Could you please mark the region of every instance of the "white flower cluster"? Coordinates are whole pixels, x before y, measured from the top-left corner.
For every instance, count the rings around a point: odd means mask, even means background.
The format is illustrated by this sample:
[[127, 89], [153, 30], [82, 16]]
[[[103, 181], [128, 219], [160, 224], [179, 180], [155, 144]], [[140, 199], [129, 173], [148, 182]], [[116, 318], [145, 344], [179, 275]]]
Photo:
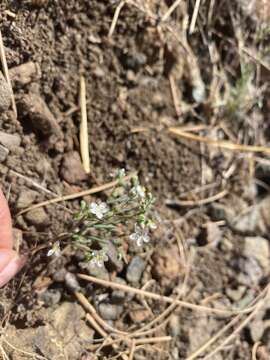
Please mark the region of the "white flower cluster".
[[89, 207], [90, 212], [96, 216], [100, 221], [104, 216], [109, 210], [109, 209], [108, 205], [104, 202], [99, 203], [92, 202]]

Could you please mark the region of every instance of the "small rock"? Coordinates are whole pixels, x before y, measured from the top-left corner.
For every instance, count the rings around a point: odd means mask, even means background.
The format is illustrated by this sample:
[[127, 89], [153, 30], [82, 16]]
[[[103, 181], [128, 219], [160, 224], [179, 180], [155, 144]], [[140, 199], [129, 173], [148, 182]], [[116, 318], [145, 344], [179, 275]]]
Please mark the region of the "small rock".
[[113, 266], [117, 271], [117, 272], [121, 272], [123, 269], [123, 265], [124, 267], [123, 261], [119, 259], [119, 255], [117, 250], [115, 246], [110, 242], [109, 241], [106, 247], [107, 247], [107, 253], [109, 260], [109, 264]]
[[[113, 290], [111, 297], [113, 302], [120, 302], [124, 301], [127, 297], [127, 294], [122, 290]], [[123, 279], [119, 277], [116, 277], [113, 281], [119, 284], [126, 285], [126, 281]]]
[[177, 280], [184, 272], [184, 265], [182, 264], [177, 246], [170, 247], [158, 250], [153, 254], [153, 264], [152, 273], [154, 277], [160, 281], [161, 285], [165, 287], [168, 286], [172, 286], [172, 282]]
[[21, 140], [20, 136], [16, 134], [11, 134], [1, 131], [0, 132], [0, 144], [1, 144], [9, 150], [13, 150], [14, 147], [16, 147], [20, 146]]
[[39, 299], [48, 307], [55, 305], [59, 303], [61, 298], [61, 292], [58, 290], [54, 289], [50, 289], [43, 292], [39, 295]]
[[252, 257], [257, 260], [260, 265], [264, 270], [268, 269], [270, 264], [269, 262], [270, 256], [269, 245], [268, 240], [262, 237], [257, 236], [255, 237], [246, 237], [245, 240], [244, 255], [248, 258]]
[[67, 273], [67, 270], [64, 268], [61, 269], [53, 273], [52, 277], [55, 282], [63, 282], [65, 281], [65, 277]]
[[104, 265], [104, 264], [101, 266], [90, 266], [90, 264], [88, 263], [83, 262], [79, 263], [79, 265], [81, 268], [87, 271], [89, 275], [94, 276], [101, 279], [105, 280], [109, 280], [109, 275], [108, 271]]
[[233, 302], [237, 302], [241, 300], [243, 297], [246, 290], [246, 287], [244, 286], [238, 286], [236, 289], [226, 288], [226, 290], [225, 290], [227, 295]]
[[151, 311], [147, 309], [137, 309], [135, 310], [130, 310], [129, 315], [133, 323], [141, 323], [147, 320], [151, 317]]
[[123, 63], [126, 68], [136, 71], [138, 71], [140, 67], [146, 64], [147, 60], [147, 58], [145, 54], [139, 52], [135, 52], [137, 53], [126, 55], [128, 56], [123, 57]]
[[36, 63], [35, 63], [31, 61], [14, 67], [10, 69], [9, 70], [9, 74], [11, 81], [11, 82], [15, 84], [15, 86], [20, 85], [25, 85], [35, 80], [36, 80], [40, 79], [41, 75], [41, 71], [40, 66]]
[[80, 286], [77, 279], [75, 275], [69, 272], [66, 272], [65, 277], [65, 284], [70, 291], [74, 292], [79, 290], [80, 288]]
[[5, 147], [1, 145], [0, 146], [0, 163], [5, 161], [9, 153], [9, 150]]
[[54, 134], [60, 138], [64, 137], [63, 136], [61, 129], [54, 116], [42, 98], [37, 94], [31, 93], [33, 94], [27, 94], [22, 97], [18, 102], [17, 106], [20, 117], [24, 116], [28, 118], [31, 122], [33, 127], [43, 135], [48, 136]]
[[250, 287], [253, 286], [257, 285], [261, 279], [263, 277], [264, 273], [261, 266], [260, 266], [258, 262], [254, 257], [249, 257], [251, 258], [242, 259], [238, 259], [239, 266], [241, 271], [238, 275], [238, 282]]
[[61, 170], [61, 175], [65, 181], [66, 180], [69, 183], [73, 184], [87, 179], [88, 177], [84, 170], [82, 165], [81, 160], [79, 153], [75, 151], [70, 151], [72, 152], [69, 152], [64, 155]]
[[0, 111], [2, 112], [8, 110], [9, 107], [11, 103], [11, 94], [9, 86], [4, 76], [0, 70]]
[[35, 191], [31, 190], [25, 190], [20, 193], [17, 200], [16, 207], [19, 210], [23, 209], [31, 205], [35, 200], [38, 195], [39, 194]]
[[24, 215], [24, 216], [28, 223], [29, 223], [32, 225], [39, 227], [44, 227], [48, 225], [49, 223], [49, 219], [47, 214], [43, 208], [37, 208], [39, 209], [35, 209], [31, 210]]
[[138, 283], [140, 280], [146, 265], [145, 261], [139, 256], [134, 256], [128, 266], [126, 275], [126, 279], [127, 279], [129, 283]]
[[101, 316], [104, 320], [117, 320], [121, 314], [123, 310], [123, 308], [121, 305], [117, 305], [108, 303], [100, 303], [98, 307], [99, 312]]

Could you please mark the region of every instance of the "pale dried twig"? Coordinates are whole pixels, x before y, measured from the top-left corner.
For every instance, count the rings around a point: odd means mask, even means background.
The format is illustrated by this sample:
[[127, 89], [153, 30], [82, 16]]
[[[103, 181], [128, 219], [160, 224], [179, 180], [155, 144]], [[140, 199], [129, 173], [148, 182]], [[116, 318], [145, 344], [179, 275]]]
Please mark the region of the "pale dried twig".
[[86, 99], [86, 89], [85, 80], [83, 76], [81, 76], [80, 79], [80, 99], [81, 115], [80, 136], [80, 147], [83, 166], [84, 169], [87, 174], [90, 173], [90, 160], [89, 149], [88, 128], [87, 116]]
[[169, 8], [167, 12], [163, 15], [162, 19], [161, 19], [163, 22], [166, 21], [179, 5], [182, 0], [176, 0]]
[[126, 2], [126, 0], [122, 0], [118, 5], [115, 11], [111, 25], [109, 30], [108, 37], [112, 37], [114, 31], [120, 14], [121, 10], [125, 4]]
[[0, 32], [0, 56], [4, 74], [5, 77], [10, 91], [12, 106], [16, 119], [17, 117], [17, 110], [14, 95], [10, 79], [9, 74], [7, 63], [6, 59], [4, 46], [2, 36], [1, 29]]
[[183, 138], [193, 140], [199, 142], [207, 143], [209, 145], [222, 148], [229, 150], [236, 151], [250, 152], [259, 153], [270, 153], [270, 148], [262, 146], [248, 145], [230, 143], [230, 142], [223, 140], [216, 140], [209, 138], [197, 135], [192, 134], [188, 132], [182, 131], [181, 129], [172, 127], [168, 129], [169, 133], [176, 135]]
[[[99, 186], [86, 190], [68, 195], [62, 196], [46, 201], [36, 204], [23, 210], [16, 215], [18, 216], [31, 210], [39, 208], [44, 206], [49, 205], [60, 202], [65, 201], [71, 200], [89, 195], [97, 193], [102, 191], [107, 190], [117, 185], [118, 181], [119, 180], [115, 180], [115, 181], [110, 182], [103, 185]], [[134, 173], [132, 174], [127, 176], [122, 179], [124, 180], [129, 180], [133, 175], [134, 177]]]
[[198, 14], [201, 0], [196, 0], [196, 1], [192, 17], [190, 25], [189, 33], [192, 34], [194, 31], [195, 27]]
[[242, 310], [232, 310], [213, 308], [208, 307], [191, 303], [186, 301], [177, 300], [173, 298], [146, 291], [121, 284], [109, 281], [96, 278], [88, 275], [82, 274], [78, 274], [78, 277], [84, 280], [99, 284], [104, 286], [121, 290], [128, 292], [145, 297], [151, 298], [151, 299], [164, 302], [169, 304], [175, 303], [186, 308], [193, 310], [201, 311], [223, 315], [231, 315], [241, 313], [248, 313], [252, 311], [254, 307], [247, 308]]

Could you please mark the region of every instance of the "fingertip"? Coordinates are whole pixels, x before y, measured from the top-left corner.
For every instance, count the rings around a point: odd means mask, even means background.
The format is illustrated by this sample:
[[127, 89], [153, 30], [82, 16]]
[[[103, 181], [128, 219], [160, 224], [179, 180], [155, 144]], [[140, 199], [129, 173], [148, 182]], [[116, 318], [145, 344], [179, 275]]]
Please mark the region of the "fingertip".
[[0, 272], [0, 287], [2, 287], [10, 280], [21, 270], [25, 263], [26, 259], [25, 257], [20, 257], [17, 253], [16, 255], [15, 251], [13, 256], [8, 263]]

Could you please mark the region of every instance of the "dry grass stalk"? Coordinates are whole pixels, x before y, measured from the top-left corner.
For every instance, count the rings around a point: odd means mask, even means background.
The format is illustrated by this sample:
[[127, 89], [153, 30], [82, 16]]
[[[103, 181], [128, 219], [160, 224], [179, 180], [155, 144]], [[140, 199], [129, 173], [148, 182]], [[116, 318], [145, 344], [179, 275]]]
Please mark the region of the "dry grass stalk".
[[126, 2], [126, 0], [122, 0], [118, 5], [115, 11], [111, 25], [109, 30], [108, 37], [112, 37], [113, 34], [119, 17], [121, 10], [125, 4]]
[[180, 101], [177, 87], [175, 83], [174, 77], [171, 75], [170, 74], [169, 79], [171, 92], [174, 105], [176, 114], [179, 118], [181, 114], [181, 105]]
[[98, 284], [114, 289], [118, 289], [144, 297], [147, 297], [151, 299], [163, 302], [173, 304], [171, 303], [176, 303], [176, 304], [192, 310], [201, 311], [209, 313], [213, 313], [228, 316], [240, 313], [248, 313], [252, 311], [254, 307], [248, 308], [241, 310], [232, 310], [213, 308], [208, 307], [191, 303], [186, 301], [177, 300], [173, 298], [146, 291], [121, 284], [117, 283], [96, 278], [88, 275], [82, 274], [78, 274], [78, 277], [84, 280], [92, 282]]
[[197, 18], [199, 10], [201, 0], [196, 0], [196, 1], [192, 17], [190, 25], [189, 32], [191, 35], [194, 32]]
[[17, 110], [14, 95], [10, 79], [9, 74], [7, 63], [6, 59], [4, 46], [2, 36], [1, 29], [0, 31], [0, 54], [1, 62], [4, 74], [5, 77], [10, 90], [12, 106], [16, 119], [17, 117]]
[[[110, 182], [100, 186], [95, 187], [91, 189], [90, 189], [64, 196], [62, 196], [46, 201], [36, 204], [23, 210], [16, 215], [18, 216], [31, 210], [39, 208], [44, 206], [49, 205], [60, 202], [65, 201], [76, 199], [82, 197], [100, 192], [106, 190], [107, 190], [117, 185], [118, 181], [119, 180], [115, 180], [115, 181]], [[124, 180], [129, 180], [133, 175], [134, 177], [134, 173], [125, 177], [124, 176]]]
[[252, 360], [257, 360], [257, 352], [258, 348], [261, 344], [261, 343], [260, 341], [256, 341], [258, 342], [254, 343], [252, 350]]
[[86, 98], [86, 89], [85, 80], [83, 76], [81, 76], [80, 79], [80, 99], [81, 115], [80, 136], [80, 146], [82, 161], [84, 169], [87, 174], [90, 173], [90, 159], [89, 150], [88, 129], [87, 115]]
[[179, 5], [182, 0], [175, 0], [173, 4], [169, 7], [168, 11], [164, 14], [161, 20], [161, 21], [165, 22], [175, 10]]
[[258, 153], [266, 153], [270, 154], [270, 148], [261, 146], [246, 145], [230, 143], [230, 142], [223, 140], [216, 140], [201, 136], [192, 134], [188, 132], [182, 131], [181, 129], [172, 127], [168, 129], [169, 133], [170, 133], [183, 138], [205, 143], [211, 146], [219, 147], [225, 149], [235, 151], [249, 152]]
[[133, 360], [134, 355], [136, 347], [136, 344], [134, 338], [131, 343], [130, 353], [129, 356], [129, 360]]

